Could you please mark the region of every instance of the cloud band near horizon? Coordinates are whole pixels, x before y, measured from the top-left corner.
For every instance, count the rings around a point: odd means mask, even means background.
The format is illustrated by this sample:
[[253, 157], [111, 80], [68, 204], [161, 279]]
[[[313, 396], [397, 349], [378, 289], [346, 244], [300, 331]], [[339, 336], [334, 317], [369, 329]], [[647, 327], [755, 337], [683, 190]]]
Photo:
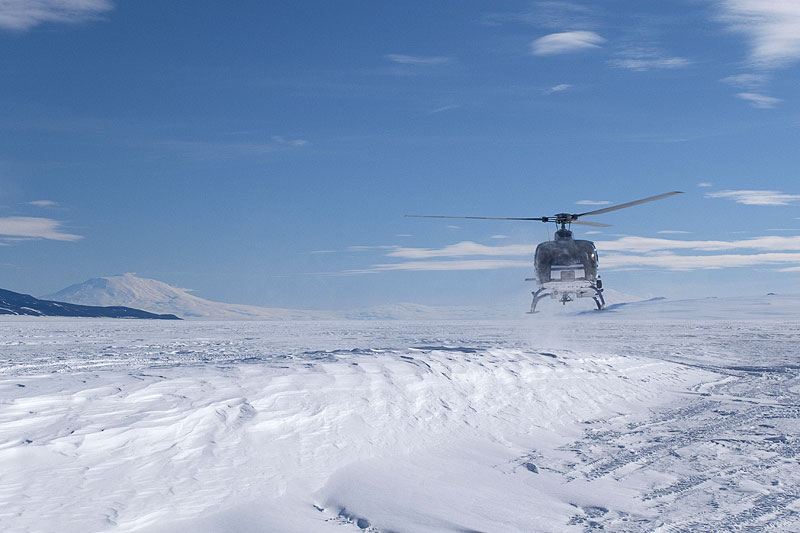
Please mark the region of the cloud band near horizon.
[[[800, 236], [765, 236], [731, 241], [713, 240], [684, 240], [629, 236], [625, 236], [615, 240], [595, 242], [599, 252], [601, 268], [612, 270], [624, 270], [654, 268], [675, 271], [714, 269], [736, 267], [800, 263]], [[489, 270], [505, 268], [532, 268], [535, 245], [513, 245], [491, 246], [468, 241], [463, 241], [437, 249], [393, 247], [384, 256], [406, 260], [395, 263], [379, 263], [362, 270], [352, 270], [348, 273], [372, 273], [392, 271], [426, 271]], [[784, 272], [794, 272], [800, 269], [793, 266], [780, 270]], [[526, 260], [508, 258], [528, 256]], [[492, 257], [482, 260], [478, 257]]]
[[61, 241], [76, 241], [82, 239], [82, 236], [65, 232], [61, 230], [62, 222], [47, 218], [19, 216], [11, 216], [9, 217], [0, 217], [0, 238], [4, 237], [11, 239], [43, 239]]

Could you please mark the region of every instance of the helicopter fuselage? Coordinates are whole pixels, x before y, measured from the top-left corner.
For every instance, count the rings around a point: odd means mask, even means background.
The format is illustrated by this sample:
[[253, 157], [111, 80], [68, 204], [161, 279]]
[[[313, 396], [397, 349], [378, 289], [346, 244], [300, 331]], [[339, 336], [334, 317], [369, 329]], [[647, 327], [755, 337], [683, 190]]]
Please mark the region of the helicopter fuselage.
[[535, 307], [538, 300], [546, 296], [557, 298], [563, 303], [571, 301], [575, 298], [593, 297], [599, 309], [603, 309], [602, 286], [598, 273], [598, 254], [593, 241], [572, 239], [572, 232], [566, 229], [559, 229], [555, 235], [555, 240], [541, 243], [537, 246], [534, 258], [536, 278], [538, 290], [533, 293], [534, 297], [531, 312], [535, 312]]
[[596, 247], [592, 241], [584, 240], [573, 240], [570, 230], [557, 230], [555, 240], [541, 243], [537, 246], [534, 258], [537, 282], [541, 285], [547, 283], [579, 281], [583, 280], [593, 283], [597, 280], [598, 258]]

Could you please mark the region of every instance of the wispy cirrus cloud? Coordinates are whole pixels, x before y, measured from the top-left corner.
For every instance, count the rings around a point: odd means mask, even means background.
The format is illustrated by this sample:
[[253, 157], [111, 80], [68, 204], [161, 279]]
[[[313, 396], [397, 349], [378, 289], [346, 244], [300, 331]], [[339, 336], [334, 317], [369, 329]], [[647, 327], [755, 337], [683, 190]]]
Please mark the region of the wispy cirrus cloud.
[[724, 78], [724, 82], [745, 90], [735, 95], [759, 109], [771, 109], [780, 103], [781, 99], [764, 94], [763, 89], [770, 77], [770, 72], [787, 66], [800, 60], [800, 2], [793, 0], [716, 0], [720, 20], [733, 32], [743, 35], [748, 46], [748, 51], [745, 66], [750, 71]]
[[575, 204], [580, 205], [594, 205], [592, 206], [608, 205], [612, 202], [608, 201], [604, 201], [586, 200], [581, 200], [576, 202], [575, 203]]
[[517, 23], [553, 29], [585, 29], [594, 25], [597, 17], [596, 6], [589, 6], [580, 3], [563, 0], [545, 0], [532, 3], [527, 10], [512, 12], [489, 13], [484, 18], [485, 23], [492, 25], [500, 25], [508, 23]]
[[399, 248], [395, 245], [354, 245], [346, 248], [346, 251], [351, 252], [363, 252], [373, 250], [383, 250], [394, 249]]
[[742, 92], [736, 94], [737, 97], [750, 103], [753, 107], [761, 109], [771, 109], [777, 106], [782, 100], [778, 98], [758, 93], [748, 92]]
[[43, 23], [78, 23], [94, 19], [113, 8], [112, 2], [105, 0], [0, 0], [0, 28], [19, 31], [25, 31]]
[[550, 94], [565, 91], [573, 87], [572, 86], [571, 84], [561, 83], [563, 84], [558, 84], [549, 88], [544, 91], [546, 94]]
[[428, 114], [435, 114], [451, 110], [460, 108], [462, 106], [459, 104], [450, 104], [452, 105], [447, 105], [436, 108], [433, 109], [428, 112]]
[[50, 200], [36, 200], [28, 202], [28, 205], [31, 205], [37, 207], [54, 207], [58, 205], [58, 203], [54, 201]]
[[392, 62], [405, 65], [414, 65], [431, 66], [448, 64], [453, 62], [453, 58], [446, 56], [415, 56], [400, 54], [387, 54], [385, 57]]
[[62, 241], [75, 241], [81, 239], [82, 236], [65, 232], [61, 229], [62, 223], [59, 221], [47, 218], [18, 216], [12, 216], [8, 217], [0, 217], [0, 237], [4, 237], [12, 239], [44, 239]]
[[289, 138], [279, 135], [274, 135], [265, 141], [256, 140], [250, 141], [244, 140], [240, 141], [170, 140], [156, 143], [162, 148], [172, 151], [185, 153], [187, 155], [193, 155], [203, 159], [224, 158], [261, 155], [284, 151], [301, 149], [312, 145], [309, 140], [300, 138]]
[[556, 55], [575, 52], [584, 50], [600, 48], [606, 40], [595, 32], [583, 30], [573, 31], [549, 34], [534, 40], [530, 45], [531, 54], [538, 56], [543, 56]]
[[734, 75], [723, 78], [721, 81], [737, 88], [753, 90], [763, 87], [769, 80], [769, 76], [762, 73], [743, 73]]
[[657, 69], [674, 69], [686, 67], [692, 63], [688, 58], [674, 56], [669, 56], [658, 50], [653, 48], [637, 47], [629, 47], [619, 52], [617, 58], [609, 60], [609, 64], [614, 67], [636, 71], [645, 71]]
[[436, 261], [410, 261], [398, 263], [389, 263], [372, 265], [369, 269], [358, 271], [347, 271], [350, 273], [370, 273], [392, 271], [457, 271], [480, 270], [493, 270], [505, 268], [517, 268], [530, 267], [532, 262], [528, 261], [501, 259], [468, 259], [466, 260]]
[[411, 76], [429, 75], [449, 69], [455, 62], [455, 58], [448, 56], [437, 55], [425, 56], [417, 56], [402, 54], [388, 54], [383, 57], [391, 63], [389, 66], [378, 69], [379, 73], [402, 77]]
[[748, 63], [753, 67], [759, 69], [772, 69], [785, 66], [800, 59], [800, 3], [795, 0], [718, 0], [717, 3], [721, 19], [732, 31], [744, 35], [749, 46]]
[[800, 200], [800, 195], [783, 193], [778, 191], [766, 190], [725, 190], [720, 192], [706, 193], [705, 198], [724, 198], [733, 200], [738, 203], [746, 205], [775, 206], [787, 205], [792, 202]]
[[527, 255], [533, 253], [533, 247], [530, 245], [517, 245], [495, 246], [484, 245], [470, 241], [464, 241], [459, 243], [436, 249], [426, 248], [397, 248], [386, 254], [389, 257], [412, 259], [423, 259], [447, 257], [490, 256], [506, 256]]

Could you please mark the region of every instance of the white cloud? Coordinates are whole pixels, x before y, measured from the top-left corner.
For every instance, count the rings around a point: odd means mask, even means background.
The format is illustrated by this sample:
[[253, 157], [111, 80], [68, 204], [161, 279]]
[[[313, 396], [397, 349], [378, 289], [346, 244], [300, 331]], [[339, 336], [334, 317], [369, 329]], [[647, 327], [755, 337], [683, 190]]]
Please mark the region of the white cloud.
[[[601, 258], [601, 268], [620, 269], [656, 268], [681, 271], [741, 267], [787, 263], [800, 263], [800, 237], [778, 237], [770, 236], [732, 241], [688, 241], [628, 236], [614, 241], [596, 242]], [[693, 254], [676, 254], [675, 250], [691, 250]], [[738, 250], [738, 253], [707, 253]], [[752, 250], [759, 253], [740, 253], [747, 250]], [[703, 255], [697, 255], [697, 252], [707, 252]]]
[[425, 259], [441, 257], [491, 256], [506, 256], [529, 255], [533, 253], [535, 246], [529, 245], [519, 245], [489, 246], [480, 244], [470, 241], [465, 241], [455, 244], [449, 245], [439, 249], [419, 248], [397, 248], [388, 253], [387, 256], [409, 259]]
[[626, 58], [628, 59], [615, 59], [608, 62], [613, 66], [619, 68], [623, 68], [636, 71], [645, 71], [655, 69], [668, 69], [681, 68], [691, 64], [687, 59], [678, 57], [670, 58], [646, 59]]
[[524, 267], [529, 268], [532, 266], [532, 261], [506, 260], [479, 260], [432, 261], [412, 261], [400, 263], [382, 264], [373, 265], [371, 268], [360, 272], [366, 273], [370, 272], [393, 271], [452, 271], [475, 270], [491, 270], [503, 268], [520, 268]]
[[77, 23], [96, 18], [103, 13], [112, 9], [112, 3], [107, 0], [0, 0], [0, 28], [20, 31], [24, 31], [43, 23]]
[[685, 58], [675, 56], [671, 57], [656, 49], [636, 47], [638, 48], [627, 48], [620, 53], [618, 58], [609, 61], [609, 64], [614, 67], [637, 71], [644, 71], [656, 69], [673, 69], [686, 67], [691, 64], [691, 61]]
[[[800, 236], [785, 237], [767, 236], [731, 241], [709, 240], [680, 240], [631, 236], [624, 236], [612, 241], [595, 241], [600, 254], [601, 268], [621, 270], [628, 269], [654, 268], [672, 270], [692, 270], [779, 264], [784, 263], [800, 263]], [[405, 262], [374, 265], [363, 273], [371, 273], [392, 270], [482, 270], [530, 266], [530, 260], [504, 259], [460, 259], [467, 257], [532, 257], [535, 245], [518, 245], [488, 246], [469, 241], [465, 241], [438, 249], [418, 248], [395, 248], [386, 254], [387, 257], [410, 259]]]
[[394, 249], [399, 247], [392, 245], [353, 245], [355, 246], [350, 246], [346, 248], [347, 251], [354, 252], [360, 252], [372, 250], [381, 250]]
[[384, 56], [391, 61], [396, 63], [408, 65], [439, 65], [451, 63], [453, 58], [445, 56], [414, 56], [399, 54], [389, 54]]
[[725, 198], [732, 199], [738, 203], [746, 205], [756, 205], [769, 206], [786, 205], [796, 200], [800, 200], [800, 195], [786, 194], [778, 191], [764, 190], [727, 190], [718, 192], [705, 194], [705, 198]]
[[28, 204], [33, 206], [40, 207], [54, 207], [58, 205], [57, 202], [49, 200], [33, 200], [35, 201], [28, 202]]
[[761, 254], [732, 254], [710, 255], [688, 255], [666, 254], [647, 256], [625, 255], [607, 255], [602, 258], [602, 265], [611, 269], [631, 269], [644, 267], [659, 268], [680, 271], [745, 267], [785, 263], [800, 263], [800, 253], [763, 253]]
[[298, 147], [307, 146], [311, 144], [309, 140], [303, 139], [286, 139], [282, 136], [278, 135], [271, 136], [271, 140], [278, 145], [290, 147]]
[[690, 234], [691, 232], [680, 230], [661, 230], [656, 233], [660, 234]]
[[195, 141], [171, 140], [158, 142], [159, 146], [171, 151], [175, 151], [204, 159], [240, 157], [245, 156], [258, 156], [273, 153], [306, 148], [312, 145], [311, 141], [300, 138], [288, 139], [280, 135], [272, 135], [268, 141]]
[[709, 182], [701, 182], [697, 184], [697, 187], [705, 188], [714, 186], [713, 185], [713, 184]]
[[568, 32], [556, 33], [547, 35], [533, 41], [530, 46], [531, 54], [539, 56], [543, 56], [560, 54], [595, 48], [599, 48], [606, 40], [595, 32], [587, 31], [572, 31]]
[[747, 92], [742, 92], [735, 95], [739, 98], [748, 101], [753, 107], [761, 109], [769, 109], [773, 108], [782, 101], [781, 99], [757, 93]]
[[585, 200], [581, 200], [576, 202], [574, 202], [578, 205], [595, 205], [597, 206], [602, 205], [607, 205], [611, 203], [610, 201], [605, 201]]
[[731, 241], [711, 240], [679, 240], [631, 236], [626, 236], [613, 241], [599, 241], [595, 243], [598, 249], [608, 251], [642, 253], [650, 253], [659, 251], [682, 250], [690, 250], [710, 252], [736, 250], [781, 251], [800, 251], [800, 236], [765, 236]]
[[575, 28], [586, 28], [595, 25], [594, 21], [597, 17], [594, 6], [588, 6], [584, 4], [562, 0], [546, 0], [534, 2], [524, 11], [516, 12], [491, 13], [485, 16], [484, 23], [491, 25], [500, 25], [508, 23], [518, 23], [554, 29]]
[[800, 58], [800, 3], [795, 0], [718, 0], [718, 5], [721, 11], [721, 18], [732, 31], [742, 34], [747, 38], [750, 49], [748, 61], [754, 68], [769, 69], [784, 66]]
[[753, 90], [764, 86], [770, 78], [765, 74], [743, 73], [741, 74], [729, 76], [720, 80], [735, 87]]
[[491, 238], [494, 239], [505, 239], [510, 238], [509, 236], [500, 234], [496, 234], [498, 235], [492, 235]]
[[553, 93], [566, 91], [572, 87], [572, 85], [568, 84], [559, 84], [554, 86], [553, 86], [548, 89], [545, 91], [548, 95]]
[[39, 239], [44, 239], [64, 241], [73, 241], [81, 239], [81, 236], [62, 232], [60, 228], [62, 223], [53, 219], [34, 217], [10, 216], [12, 217], [0, 217], [0, 236], [4, 236], [14, 238]]
[[[662, 251], [685, 250], [712, 252], [735, 250], [779, 251], [800, 251], [800, 236], [776, 236], [772, 235], [745, 239], [727, 241], [719, 240], [685, 240], [632, 236], [624, 236], [612, 241], [596, 241], [596, 246], [603, 251], [634, 253], [650, 253]], [[450, 257], [488, 256], [492, 257], [503, 256], [531, 256], [536, 248], [534, 244], [520, 244], [491, 246], [468, 241], [463, 241], [458, 243], [437, 248], [382, 247], [391, 249], [386, 256], [408, 259], [424, 259]]]
[[429, 111], [428, 114], [434, 114], [454, 109], [460, 108], [462, 106], [458, 104], [451, 104], [453, 105], [448, 105], [436, 108]]

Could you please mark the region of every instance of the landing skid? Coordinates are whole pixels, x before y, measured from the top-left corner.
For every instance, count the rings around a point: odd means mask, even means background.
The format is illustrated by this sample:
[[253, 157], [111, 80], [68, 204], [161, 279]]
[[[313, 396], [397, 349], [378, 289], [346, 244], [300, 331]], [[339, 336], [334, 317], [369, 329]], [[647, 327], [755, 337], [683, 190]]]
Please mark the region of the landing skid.
[[594, 285], [590, 287], [595, 291], [596, 295], [592, 297], [597, 306], [597, 310], [600, 311], [605, 308], [605, 303], [604, 298], [602, 294], [602, 290]]
[[526, 314], [532, 314], [536, 313], [536, 306], [539, 301], [546, 296], [552, 295], [543, 288], [541, 288], [531, 293], [533, 294], [533, 300], [531, 306], [531, 310]]
[[[533, 298], [530, 311], [526, 314], [532, 314], [537, 313], [536, 308], [539, 301], [546, 297], [555, 297], [555, 295], [546, 288], [542, 287], [532, 293]], [[603, 290], [595, 285], [590, 285], [588, 288], [595, 292], [591, 296], [597, 307], [598, 311], [604, 310], [605, 306], [604, 298], [602, 294]], [[559, 300], [564, 306], [568, 302], [573, 300], [569, 293], [562, 292]], [[589, 294], [584, 294], [581, 292], [575, 292], [576, 297], [583, 297], [590, 296]]]

